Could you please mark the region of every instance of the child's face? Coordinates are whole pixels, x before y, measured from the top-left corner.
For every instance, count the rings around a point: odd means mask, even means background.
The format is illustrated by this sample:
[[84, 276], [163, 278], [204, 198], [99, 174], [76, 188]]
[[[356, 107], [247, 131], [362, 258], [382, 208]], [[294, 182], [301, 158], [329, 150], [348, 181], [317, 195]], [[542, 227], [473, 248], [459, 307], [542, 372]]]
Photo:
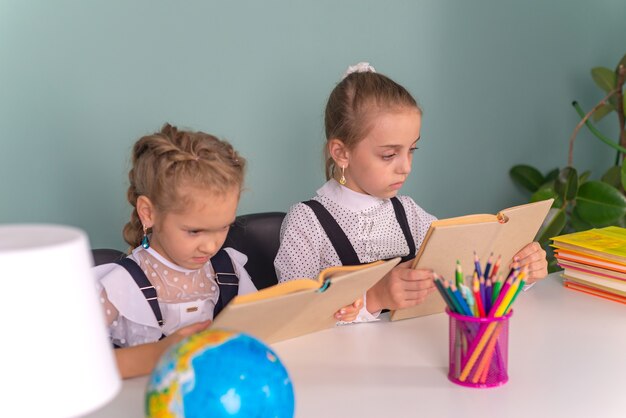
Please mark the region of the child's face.
[[150, 242], [151, 247], [168, 260], [181, 267], [189, 269], [200, 269], [220, 249], [224, 242], [229, 229], [235, 219], [237, 206], [239, 198], [239, 190], [235, 189], [223, 195], [219, 195], [205, 189], [194, 187], [183, 187], [180, 191], [180, 195], [187, 197], [190, 202], [183, 211], [159, 213], [156, 217]]
[[346, 186], [355, 191], [381, 198], [390, 198], [395, 196], [404, 183], [411, 170], [413, 153], [420, 135], [421, 121], [421, 116], [418, 110], [414, 108], [404, 108], [398, 112], [381, 113], [377, 115], [373, 127], [365, 138], [358, 143], [355, 148], [349, 151], [349, 162], [345, 170]]

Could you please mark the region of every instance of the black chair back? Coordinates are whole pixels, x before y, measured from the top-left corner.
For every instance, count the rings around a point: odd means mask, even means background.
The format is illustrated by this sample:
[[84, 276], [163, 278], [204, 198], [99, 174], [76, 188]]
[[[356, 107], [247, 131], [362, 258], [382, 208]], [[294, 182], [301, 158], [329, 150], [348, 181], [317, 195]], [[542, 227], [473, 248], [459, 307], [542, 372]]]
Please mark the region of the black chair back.
[[282, 212], [265, 212], [237, 216], [234, 226], [230, 230], [223, 247], [231, 247], [245, 254], [249, 258], [245, 267], [258, 290], [278, 283], [273, 263], [280, 244], [280, 230], [283, 219], [286, 214]]
[[127, 255], [123, 252], [115, 249], [92, 249], [92, 254], [94, 261], [94, 265], [97, 266], [102, 264], [113, 263], [125, 257]]
[[[268, 287], [277, 283], [277, 279], [273, 263], [280, 244], [280, 230], [285, 212], [268, 212], [243, 215], [237, 217], [227, 236], [224, 247], [231, 247], [248, 256], [248, 261], [245, 267], [257, 289]], [[94, 265], [98, 265], [115, 262], [126, 256], [124, 252], [113, 249], [93, 249], [92, 253], [94, 260]]]

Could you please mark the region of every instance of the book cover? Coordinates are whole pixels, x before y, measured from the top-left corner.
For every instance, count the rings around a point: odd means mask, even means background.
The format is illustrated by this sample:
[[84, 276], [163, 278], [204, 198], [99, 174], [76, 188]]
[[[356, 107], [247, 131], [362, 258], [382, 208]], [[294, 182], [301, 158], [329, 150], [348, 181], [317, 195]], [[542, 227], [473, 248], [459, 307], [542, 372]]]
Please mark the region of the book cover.
[[566, 288], [587, 294], [603, 298], [609, 300], [626, 304], [626, 297], [621, 296], [607, 292], [591, 287], [586, 286], [576, 283], [565, 280], [564, 285]]
[[[504, 209], [496, 214], [478, 214], [438, 220], [432, 223], [414, 261], [413, 267], [420, 269], [431, 269], [445, 278], [455, 279], [456, 259], [460, 261], [465, 277], [471, 277], [474, 267], [474, 251], [484, 265], [490, 254], [496, 257], [501, 256], [501, 271], [506, 275], [514, 255], [525, 246], [532, 242], [545, 219], [554, 199], [550, 199]], [[397, 320], [443, 312], [445, 304], [437, 292], [432, 292], [424, 302], [413, 307], [392, 311], [391, 320]]]
[[558, 248], [554, 250], [557, 260], [562, 260], [584, 264], [599, 268], [606, 269], [618, 272], [626, 273], [626, 263], [604, 259], [600, 257], [588, 255], [573, 251]]
[[605, 292], [612, 293], [626, 297], [626, 282], [622, 281], [604, 278], [585, 273], [578, 271], [565, 270], [562, 275], [566, 280], [590, 287], [596, 288]]
[[553, 241], [553, 247], [575, 251], [603, 258], [611, 261], [626, 262], [626, 228], [614, 226], [592, 229], [559, 236], [551, 238]]
[[620, 272], [615, 271], [607, 269], [579, 263], [560, 259], [557, 258], [557, 264], [561, 267], [566, 271], [579, 272], [606, 278], [619, 281], [626, 283], [626, 273]]
[[299, 279], [281, 283], [251, 294], [238, 296], [230, 302], [214, 320], [213, 327], [229, 329], [249, 334], [267, 343], [271, 343], [318, 331], [335, 326], [337, 321], [333, 316], [339, 309], [352, 303], [362, 297], [364, 293], [399, 263], [400, 257], [390, 260], [355, 266], [338, 266], [323, 270], [316, 279]]

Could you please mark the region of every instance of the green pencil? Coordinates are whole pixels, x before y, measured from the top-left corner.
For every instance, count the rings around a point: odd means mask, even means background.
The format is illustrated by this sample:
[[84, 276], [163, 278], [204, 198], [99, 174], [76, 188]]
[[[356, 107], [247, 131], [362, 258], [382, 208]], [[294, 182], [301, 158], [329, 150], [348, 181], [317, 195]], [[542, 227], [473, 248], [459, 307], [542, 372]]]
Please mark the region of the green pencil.
[[456, 286], [460, 288], [460, 284], [464, 284], [462, 269], [459, 259], [456, 262], [455, 276], [456, 280]]
[[499, 274], [495, 282], [492, 286], [492, 292], [491, 301], [492, 307], [496, 301], [499, 295], [500, 291], [502, 287], [502, 276], [503, 275]]

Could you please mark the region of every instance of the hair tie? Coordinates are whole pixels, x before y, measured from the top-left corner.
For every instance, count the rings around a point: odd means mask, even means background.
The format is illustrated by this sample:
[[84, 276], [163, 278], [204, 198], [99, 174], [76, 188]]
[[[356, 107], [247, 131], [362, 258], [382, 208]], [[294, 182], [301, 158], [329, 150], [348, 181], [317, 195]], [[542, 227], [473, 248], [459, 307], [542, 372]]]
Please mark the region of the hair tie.
[[358, 64], [351, 66], [349, 66], [342, 76], [342, 80], [346, 78], [349, 75], [356, 72], [357, 73], [369, 72], [376, 73], [376, 69], [367, 62], [359, 62]]

